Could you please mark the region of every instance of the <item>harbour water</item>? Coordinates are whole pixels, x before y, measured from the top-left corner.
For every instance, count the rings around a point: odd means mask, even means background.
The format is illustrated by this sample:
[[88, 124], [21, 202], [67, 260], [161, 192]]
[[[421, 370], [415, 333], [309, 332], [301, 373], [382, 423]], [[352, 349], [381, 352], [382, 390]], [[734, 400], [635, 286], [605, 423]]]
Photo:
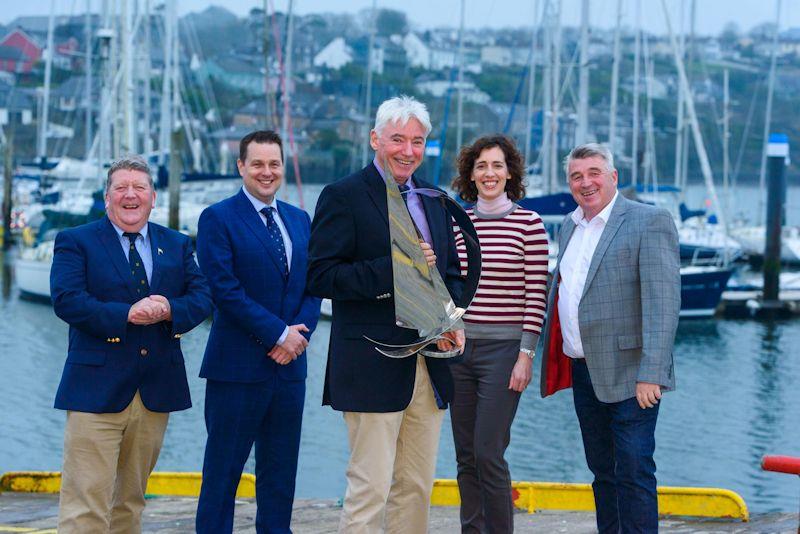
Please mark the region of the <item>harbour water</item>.
[[[658, 481], [663, 485], [725, 487], [741, 493], [753, 512], [796, 511], [800, 490], [796, 477], [762, 472], [758, 466], [762, 454], [800, 454], [800, 388], [796, 387], [800, 370], [800, 325], [796, 321], [766, 322], [716, 319], [683, 321], [680, 325], [675, 350], [677, 390], [664, 396], [657, 432]], [[19, 299], [12, 283], [8, 296], [0, 301], [0, 409], [2, 428], [0, 443], [0, 472], [15, 470], [60, 470], [64, 413], [51, 408], [66, 352], [67, 328], [48, 305]], [[512, 443], [506, 455], [515, 480], [586, 482], [591, 479], [585, 465], [578, 427], [569, 391], [543, 400], [533, 386], [524, 393], [512, 431]], [[340, 414], [320, 405], [330, 323], [322, 321], [309, 348], [309, 370], [297, 493], [300, 498], [337, 498], [343, 496], [347, 449], [345, 427]], [[210, 324], [206, 322], [182, 339], [194, 405], [192, 409], [172, 415], [157, 470], [200, 471], [205, 439], [203, 415], [204, 382], [197, 377]], [[442, 431], [436, 476], [455, 478], [455, 461], [448, 417]], [[252, 457], [245, 469], [253, 472]]]

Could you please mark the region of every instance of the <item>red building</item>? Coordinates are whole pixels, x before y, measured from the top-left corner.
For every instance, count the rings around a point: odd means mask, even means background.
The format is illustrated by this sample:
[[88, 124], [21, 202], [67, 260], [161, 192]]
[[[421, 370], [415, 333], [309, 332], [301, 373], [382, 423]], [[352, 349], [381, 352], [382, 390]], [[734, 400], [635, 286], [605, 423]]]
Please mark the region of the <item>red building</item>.
[[41, 58], [43, 49], [34, 39], [21, 29], [17, 28], [5, 36], [0, 43], [0, 71], [20, 73], [28, 73], [32, 70], [34, 63]]

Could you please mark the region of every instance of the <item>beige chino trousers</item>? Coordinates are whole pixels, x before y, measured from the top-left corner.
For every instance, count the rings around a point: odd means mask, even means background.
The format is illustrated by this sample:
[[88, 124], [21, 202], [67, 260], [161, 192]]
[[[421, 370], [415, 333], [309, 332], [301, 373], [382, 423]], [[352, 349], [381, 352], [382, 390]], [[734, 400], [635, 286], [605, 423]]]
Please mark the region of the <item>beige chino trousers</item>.
[[424, 358], [418, 355], [414, 389], [408, 406], [404, 411], [385, 413], [344, 412], [344, 418], [347, 425], [351, 454], [347, 472], [347, 487], [339, 528], [341, 534], [370, 534], [385, 533], [422, 534], [427, 532], [431, 493], [434, 479], [440, 431], [444, 411], [438, 408]]
[[132, 401], [122, 412], [101, 414], [68, 411], [65, 431], [63, 464], [59, 508], [58, 534], [84, 534], [88, 533], [137, 534], [141, 533], [141, 515], [145, 505], [144, 496], [148, 478], [158, 459], [168, 421], [169, 414], [153, 412], [144, 407], [138, 390]]

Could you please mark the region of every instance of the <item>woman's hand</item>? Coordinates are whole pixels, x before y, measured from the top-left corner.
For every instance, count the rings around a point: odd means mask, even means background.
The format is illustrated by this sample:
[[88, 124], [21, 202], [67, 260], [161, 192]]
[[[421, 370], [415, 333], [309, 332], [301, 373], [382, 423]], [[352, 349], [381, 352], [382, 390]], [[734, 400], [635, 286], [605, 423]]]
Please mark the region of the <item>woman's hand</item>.
[[531, 380], [532, 374], [532, 358], [523, 352], [520, 352], [517, 360], [513, 368], [510, 379], [508, 388], [514, 391], [523, 392]]

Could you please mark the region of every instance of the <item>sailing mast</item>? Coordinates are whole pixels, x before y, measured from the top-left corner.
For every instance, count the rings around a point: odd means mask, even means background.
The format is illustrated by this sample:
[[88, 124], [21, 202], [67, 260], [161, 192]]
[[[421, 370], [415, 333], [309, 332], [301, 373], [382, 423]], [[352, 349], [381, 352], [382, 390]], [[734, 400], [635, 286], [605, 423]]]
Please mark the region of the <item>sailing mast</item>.
[[464, 51], [464, 46], [463, 42], [464, 38], [465, 2], [465, 0], [461, 0], [458, 53], [458, 72], [457, 95], [457, 140], [456, 144], [457, 150], [460, 150], [463, 140], [463, 73]]
[[765, 186], [767, 155], [768, 142], [771, 125], [771, 117], [776, 68], [777, 50], [777, 41], [778, 37], [781, 7], [781, 0], [776, 0], [776, 16], [773, 36], [768, 84], [763, 137], [763, 144], [761, 162], [759, 174], [759, 200], [758, 221], [764, 220], [764, 209], [766, 191]]
[[669, 12], [665, 0], [661, 0], [662, 7], [679, 78], [679, 83], [683, 86], [686, 97], [686, 108], [694, 142], [705, 183], [715, 209], [719, 223], [724, 229], [725, 235], [728, 235], [728, 230], [726, 214], [719, 202], [708, 157], [703, 140], [683, 61], [680, 55], [678, 45], [672, 29]]
[[85, 33], [85, 93], [86, 101], [84, 135], [85, 133], [85, 148], [84, 153], [88, 156], [92, 143], [92, 111], [93, 107], [92, 90], [92, 31], [91, 0], [86, 0]]
[[730, 105], [729, 86], [729, 69], [725, 68], [723, 72], [723, 189], [725, 208], [726, 213], [729, 213], [730, 207], [730, 199], [729, 176], [730, 172], [729, 153], [730, 123], [730, 114], [729, 109]]
[[637, 185], [639, 164], [638, 159], [639, 116], [639, 89], [641, 44], [641, 0], [635, 0], [636, 19], [634, 65], [633, 94], [632, 138], [631, 171], [631, 183], [634, 187]]
[[166, 0], [164, 15], [164, 65], [162, 75], [162, 91], [161, 98], [159, 140], [158, 165], [163, 166], [170, 151], [173, 114], [172, 110], [173, 106], [172, 98], [173, 68], [172, 64], [173, 54], [172, 54], [174, 34], [175, 0]]
[[618, 96], [620, 56], [620, 41], [622, 14], [622, 0], [617, 0], [617, 15], [614, 39], [611, 90], [611, 98], [609, 122], [609, 131], [608, 144], [613, 154], [615, 150]]
[[553, 66], [551, 79], [552, 85], [552, 108], [550, 151], [550, 173], [551, 191], [555, 191], [558, 187], [559, 179], [558, 166], [558, 141], [560, 97], [561, 41], [561, 23], [560, 19], [561, 15], [561, 0], [556, 0], [553, 16], [551, 24], [553, 25], [552, 41]]
[[588, 133], [589, 82], [589, 56], [588, 52], [589, 40], [589, 0], [582, 0], [582, 6], [580, 44], [579, 88], [578, 95], [577, 125], [575, 137], [575, 144], [579, 145], [583, 144], [587, 141]]
[[537, 37], [537, 29], [536, 18], [538, 11], [538, 0], [534, 0], [534, 5], [532, 22], [530, 55], [529, 68], [529, 77], [527, 101], [527, 113], [526, 130], [524, 150], [525, 158], [525, 165], [526, 169], [533, 162], [531, 142], [533, 123], [533, 109], [535, 89], [536, 71], [535, 67], [536, 63], [535, 53]]
[[49, 128], [49, 106], [52, 62], [54, 54], [54, 34], [55, 0], [51, 0], [50, 12], [48, 22], [47, 47], [47, 55], [45, 65], [45, 72], [43, 94], [41, 102], [41, 110], [37, 154], [40, 164], [45, 162], [46, 158], [47, 144], [47, 140]]
[[368, 44], [367, 57], [366, 87], [365, 92], [365, 105], [363, 114], [362, 135], [362, 144], [361, 167], [366, 167], [369, 153], [369, 127], [371, 112], [372, 76], [373, 66], [373, 51], [376, 29], [376, 24], [377, 20], [376, 13], [376, 0], [373, 0], [372, 4], [370, 28]]

